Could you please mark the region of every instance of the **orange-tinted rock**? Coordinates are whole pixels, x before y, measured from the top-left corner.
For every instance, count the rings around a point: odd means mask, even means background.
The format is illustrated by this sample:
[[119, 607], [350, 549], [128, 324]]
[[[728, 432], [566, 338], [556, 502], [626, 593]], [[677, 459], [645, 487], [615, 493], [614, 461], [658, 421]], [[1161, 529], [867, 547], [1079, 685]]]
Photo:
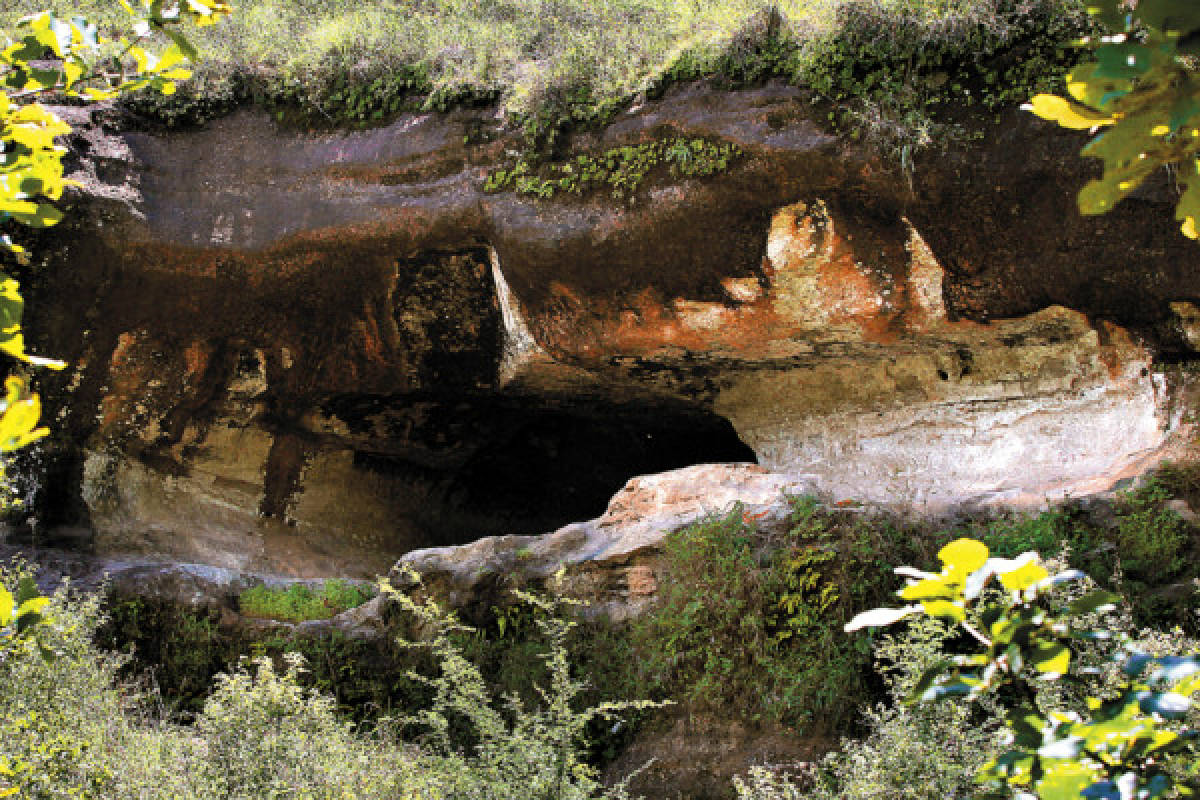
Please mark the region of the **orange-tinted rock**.
[[1152, 238], [1136, 232], [1174, 226], [1152, 190], [1103, 219], [1078, 219], [1072, 197], [1083, 176], [1076, 138], [1021, 116], [987, 129], [984, 145], [917, 162], [914, 181], [820, 129], [802, 92], [785, 86], [724, 93], [694, 85], [621, 115], [606, 132], [577, 135], [573, 148], [591, 150], [677, 134], [732, 140], [747, 153], [726, 172], [706, 180], [654, 178], [630, 201], [599, 195], [542, 200], [482, 192], [482, 179], [514, 141], [464, 146], [463, 130], [486, 122], [488, 111], [406, 115], [383, 129], [316, 134], [278, 128], [266, 115], [244, 112], [184, 134], [108, 133], [95, 125], [80, 137], [82, 193], [70, 223], [44, 244], [52, 265], [29, 289], [38, 349], [68, 357], [79, 371], [47, 378], [46, 394], [62, 428], [38, 518], [51, 526], [92, 529], [99, 547], [306, 575], [344, 567], [365, 574], [413, 547], [458, 543], [497, 533], [532, 533], [595, 515], [630, 476], [704, 462], [755, 460], [782, 475], [812, 474], [811, 487], [831, 496], [936, 509], [967, 503], [1030, 501], [1098, 488], [1161, 457], [1182, 425], [1166, 382], [1152, 370], [1155, 348], [1191, 353], [1178, 300], [1200, 295], [1195, 247], [1169, 232]]

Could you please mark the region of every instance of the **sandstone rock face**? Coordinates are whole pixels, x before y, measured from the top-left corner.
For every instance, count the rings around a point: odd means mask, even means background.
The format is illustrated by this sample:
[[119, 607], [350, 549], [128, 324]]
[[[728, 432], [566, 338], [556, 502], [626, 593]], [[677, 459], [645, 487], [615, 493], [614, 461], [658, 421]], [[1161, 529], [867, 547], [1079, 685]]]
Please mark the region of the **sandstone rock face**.
[[[404, 116], [387, 127], [345, 134], [280, 129], [265, 115], [246, 111], [186, 133], [109, 132], [102, 117], [78, 138], [80, 193], [69, 225], [42, 244], [50, 264], [30, 286], [31, 336], [41, 350], [68, 358], [76, 369], [47, 379], [46, 392], [59, 434], [32, 502], [36, 534], [87, 539], [99, 555], [192, 563], [297, 578], [377, 575], [408, 551], [474, 542], [492, 534], [538, 534], [581, 519], [533, 547], [545, 560], [627, 562], [621, 592], [649, 597], [654, 577], [628, 558], [697, 508], [649, 492], [655, 480], [683, 491], [676, 469], [698, 464], [758, 462], [765, 470], [707, 468], [686, 476], [696, 500], [782, 488], [934, 512], [966, 504], [1034, 502], [1103, 488], [1168, 454], [1185, 428], [1177, 388], [1155, 368], [1155, 357], [1190, 358], [1198, 283], [1194, 246], [1174, 233], [1167, 197], [1149, 189], [1103, 220], [1081, 220], [1073, 196], [1084, 175], [1076, 138], [1022, 117], [985, 129], [983, 144], [943, 153], [906, 177], [821, 130], [803, 93], [785, 86], [722, 94], [697, 85], [628, 111], [603, 133], [578, 135], [570, 147], [581, 153], [678, 134], [733, 141], [747, 156], [710, 180], [657, 178], [631, 198], [566, 196], [545, 200], [482, 192], [483, 179], [516, 144], [503, 136], [475, 145], [464, 133], [494, 124], [486, 111]], [[480, 564], [501, 556], [503, 537], [470, 544]], [[639, 497], [637, 519], [614, 522], [623, 498]], [[633, 476], [660, 476], [607, 502]]]

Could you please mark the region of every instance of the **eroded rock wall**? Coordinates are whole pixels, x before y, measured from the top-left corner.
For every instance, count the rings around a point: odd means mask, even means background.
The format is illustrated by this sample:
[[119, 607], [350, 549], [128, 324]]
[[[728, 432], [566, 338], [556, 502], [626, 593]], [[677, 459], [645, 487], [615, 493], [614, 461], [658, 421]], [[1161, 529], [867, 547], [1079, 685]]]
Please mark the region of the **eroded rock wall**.
[[577, 136], [577, 153], [678, 134], [734, 141], [747, 154], [727, 171], [708, 179], [658, 178], [630, 198], [558, 196], [547, 201], [481, 191], [486, 172], [505, 162], [512, 139], [466, 136], [492, 124], [486, 111], [407, 116], [384, 128], [344, 134], [282, 130], [266, 116], [245, 112], [188, 133], [110, 132], [101, 116], [78, 119], [81, 191], [69, 225], [44, 243], [50, 267], [31, 283], [32, 333], [42, 350], [69, 358], [75, 369], [45, 384], [59, 432], [35, 506], [38, 533], [82, 536], [101, 552], [299, 576], [375, 574], [412, 549], [470, 542], [488, 534], [533, 534], [599, 515], [628, 478], [708, 462], [749, 462], [828, 497], [936, 511], [965, 504], [1033, 502], [1105, 488], [1169, 453], [1184, 426], [1176, 389], [1155, 367], [1155, 357], [1190, 358], [1188, 303], [1199, 297], [1195, 246], [1169, 230], [1169, 197], [1148, 189], [1103, 220], [1080, 220], [1072, 198], [1088, 167], [1077, 159], [1078, 138], [1016, 115], [985, 127], [983, 143], [932, 156], [908, 176], [820, 129], [807, 96], [790, 87], [721, 94], [697, 85], [631, 110], [603, 133]]

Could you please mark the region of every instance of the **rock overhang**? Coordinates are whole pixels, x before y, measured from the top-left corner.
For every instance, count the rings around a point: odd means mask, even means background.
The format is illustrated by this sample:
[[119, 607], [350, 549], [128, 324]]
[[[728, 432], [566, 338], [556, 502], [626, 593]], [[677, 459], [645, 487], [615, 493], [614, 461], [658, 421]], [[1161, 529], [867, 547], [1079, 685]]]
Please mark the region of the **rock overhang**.
[[[503, 160], [507, 141], [468, 145], [460, 134], [481, 112], [409, 116], [378, 130], [314, 134], [279, 129], [268, 117], [243, 112], [199, 131], [162, 136], [84, 132], [96, 159], [86, 162], [79, 217], [57, 251], [94, 255], [64, 299], [51, 271], [33, 301], [47, 309], [43, 331], [68, 331], [72, 320], [93, 320], [70, 356], [80, 370], [48, 393], [66, 414], [63, 458], [82, 501], [75, 507], [104, 548], [155, 548], [181, 559], [246, 565], [246, 553], [283, 553], [306, 524], [308, 545], [279, 562], [373, 565], [431, 541], [421, 526], [401, 525], [462, 490], [445, 476], [487, 451], [497, 486], [550, 480], [588, 460], [561, 456], [576, 444], [614, 462], [646, 437], [672, 438], [690, 461], [630, 460], [654, 471], [707, 460], [755, 460], [776, 473], [813, 475], [811, 488], [830, 497], [936, 511], [962, 504], [1031, 502], [1102, 488], [1167, 454], [1183, 428], [1176, 388], [1155, 371], [1155, 352], [1181, 344], [1155, 335], [1174, 317], [1168, 302], [1200, 295], [1180, 261], [1191, 251], [1167, 238], [1129, 266], [1126, 233], [1161, 213], [1152, 195], [1098, 223], [1074, 216], [1074, 140], [1033, 122], [987, 134], [984, 143], [903, 175], [820, 129], [799, 92], [779, 87], [727, 94], [690, 86], [628, 112], [603, 133], [580, 136], [575, 146], [594, 149], [674, 133], [734, 140], [749, 155], [716, 178], [655, 185], [626, 202], [597, 196], [540, 201], [482, 191], [483, 176]], [[478, 514], [457, 520], [461, 535], [546, 530], [565, 520], [506, 518], [491, 525]], [[519, 452], [516, 416], [535, 426], [544, 445]], [[1139, 271], [1154, 277], [1134, 312], [1126, 288]], [[495, 454], [503, 450], [545, 464], [523, 473]], [[1091, 255], [1092, 283], [1063, 241]], [[711, 435], [726, 443], [707, 451], [687, 445]], [[1036, 217], [1012, 216], [1013, 196]], [[1109, 240], [1114, 254], [1096, 258], [1096, 242]]]

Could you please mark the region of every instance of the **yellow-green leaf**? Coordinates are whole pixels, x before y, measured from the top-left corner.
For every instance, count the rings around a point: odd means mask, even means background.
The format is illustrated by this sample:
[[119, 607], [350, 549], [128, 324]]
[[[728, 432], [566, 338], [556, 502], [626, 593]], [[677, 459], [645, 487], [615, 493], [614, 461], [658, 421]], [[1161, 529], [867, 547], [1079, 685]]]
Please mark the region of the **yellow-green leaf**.
[[1084, 790], [1103, 776], [1098, 772], [1073, 759], [1052, 762], [1046, 767], [1044, 775], [1036, 784], [1038, 799], [1043, 800], [1078, 800]]
[[45, 597], [35, 597], [25, 601], [16, 609], [16, 615], [19, 617], [26, 614], [39, 613], [49, 604], [49, 598]]
[[1115, 121], [1111, 116], [1055, 95], [1039, 94], [1034, 97], [1023, 108], [1044, 119], [1050, 120], [1068, 129], [1087, 130], [1097, 126], [1110, 125]]
[[939, 551], [938, 556], [947, 569], [962, 574], [968, 574], [982, 567], [987, 561], [989, 554], [987, 546], [980, 542], [969, 538], [961, 538], [947, 544]]
[[965, 618], [965, 612], [963, 607], [959, 604], [943, 600], [922, 601], [922, 607], [927, 615], [951, 620], [955, 622], [962, 622]]
[[1031, 561], [1014, 570], [1000, 574], [1000, 579], [1003, 586], [1009, 590], [1018, 591], [1026, 589], [1047, 578], [1049, 574], [1047, 570], [1039, 564]]
[[0, 626], [6, 626], [10, 624], [13, 618], [14, 606], [13, 594], [4, 587], [0, 587]]
[[956, 594], [944, 581], [938, 578], [922, 580], [911, 584], [898, 591], [898, 596], [906, 600], [916, 601], [937, 600], [949, 600], [955, 598]]
[[1030, 654], [1029, 660], [1039, 672], [1054, 675], [1061, 675], [1066, 673], [1069, 667], [1070, 659], [1070, 651], [1066, 646], [1058, 642], [1044, 642], [1036, 644]]

